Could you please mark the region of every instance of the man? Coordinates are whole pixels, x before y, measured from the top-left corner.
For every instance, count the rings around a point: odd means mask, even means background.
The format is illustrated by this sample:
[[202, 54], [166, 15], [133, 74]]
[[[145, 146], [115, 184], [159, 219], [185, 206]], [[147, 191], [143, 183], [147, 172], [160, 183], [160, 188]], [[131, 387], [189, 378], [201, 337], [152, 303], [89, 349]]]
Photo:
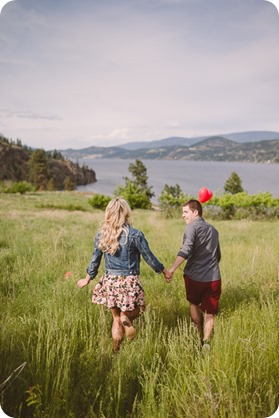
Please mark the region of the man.
[[202, 216], [202, 204], [197, 200], [192, 199], [183, 204], [182, 216], [186, 223], [183, 239], [183, 243], [173, 264], [169, 271], [173, 274], [180, 265], [187, 260], [184, 270], [184, 278], [186, 289], [186, 295], [190, 305], [190, 315], [199, 332], [203, 346], [202, 351], [209, 351], [210, 347], [209, 343], [214, 326], [214, 316], [218, 311], [218, 306], [221, 293], [221, 279], [219, 265], [221, 257], [218, 232], [214, 227], [206, 222]]

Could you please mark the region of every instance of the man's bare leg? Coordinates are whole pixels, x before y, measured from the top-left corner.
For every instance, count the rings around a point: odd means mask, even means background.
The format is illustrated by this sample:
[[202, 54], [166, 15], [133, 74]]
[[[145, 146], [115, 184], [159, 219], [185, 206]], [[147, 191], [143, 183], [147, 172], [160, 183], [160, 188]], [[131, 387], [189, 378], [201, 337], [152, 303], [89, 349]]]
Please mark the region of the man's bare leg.
[[191, 303], [190, 304], [190, 316], [194, 323], [197, 328], [200, 335], [201, 340], [203, 340], [203, 314], [199, 307], [198, 306]]
[[212, 314], [205, 313], [204, 316], [204, 338], [203, 336], [204, 341], [209, 341], [211, 338], [214, 327], [214, 315]]

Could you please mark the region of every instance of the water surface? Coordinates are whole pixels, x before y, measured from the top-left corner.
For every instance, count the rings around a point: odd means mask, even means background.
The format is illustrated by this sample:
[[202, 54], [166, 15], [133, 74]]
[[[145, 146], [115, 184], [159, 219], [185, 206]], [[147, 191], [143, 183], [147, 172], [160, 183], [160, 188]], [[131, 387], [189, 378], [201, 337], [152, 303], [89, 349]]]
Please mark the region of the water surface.
[[[153, 191], [155, 195], [152, 202], [157, 202], [160, 194], [165, 184], [172, 185], [179, 184], [183, 192], [192, 195], [197, 196], [198, 192], [201, 187], [206, 187], [214, 192], [221, 190], [222, 192], [226, 181], [233, 171], [237, 172], [242, 181], [242, 188], [250, 194], [262, 192], [269, 192], [275, 197], [279, 197], [279, 164], [246, 163], [236, 162], [194, 161], [176, 160], [141, 160], [147, 169], [148, 180], [148, 184], [153, 187]], [[135, 160], [105, 159], [84, 159], [83, 162], [96, 172], [97, 183], [77, 187], [79, 191], [91, 191], [112, 196], [114, 190], [119, 184], [123, 185], [125, 176], [132, 178], [128, 168], [130, 163], [135, 163]]]

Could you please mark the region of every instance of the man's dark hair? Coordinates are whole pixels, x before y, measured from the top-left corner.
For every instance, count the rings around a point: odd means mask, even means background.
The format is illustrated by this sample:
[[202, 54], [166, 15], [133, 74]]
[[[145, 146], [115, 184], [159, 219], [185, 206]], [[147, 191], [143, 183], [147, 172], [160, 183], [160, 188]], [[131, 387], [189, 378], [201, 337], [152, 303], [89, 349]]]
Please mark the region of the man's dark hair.
[[182, 207], [188, 206], [192, 212], [196, 210], [198, 211], [198, 214], [201, 218], [202, 216], [202, 211], [203, 211], [201, 203], [197, 200], [195, 199], [191, 199], [181, 205], [184, 206]]

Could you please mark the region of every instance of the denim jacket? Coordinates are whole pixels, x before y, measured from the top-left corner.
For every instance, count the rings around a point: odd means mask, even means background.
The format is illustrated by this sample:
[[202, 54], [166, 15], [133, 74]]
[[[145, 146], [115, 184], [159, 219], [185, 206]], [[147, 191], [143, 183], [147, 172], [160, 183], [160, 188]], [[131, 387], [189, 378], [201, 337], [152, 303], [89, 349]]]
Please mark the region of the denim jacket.
[[150, 249], [147, 240], [142, 232], [130, 226], [127, 226], [127, 232], [123, 230], [119, 239], [120, 245], [115, 254], [113, 256], [107, 252], [102, 252], [98, 247], [100, 233], [97, 234], [94, 241], [94, 248], [91, 260], [86, 271], [92, 280], [97, 275], [103, 253], [104, 254], [105, 268], [105, 273], [107, 274], [127, 276], [130, 275], [140, 275], [140, 254], [148, 265], [157, 273], [161, 273], [164, 268], [163, 264], [157, 259]]

